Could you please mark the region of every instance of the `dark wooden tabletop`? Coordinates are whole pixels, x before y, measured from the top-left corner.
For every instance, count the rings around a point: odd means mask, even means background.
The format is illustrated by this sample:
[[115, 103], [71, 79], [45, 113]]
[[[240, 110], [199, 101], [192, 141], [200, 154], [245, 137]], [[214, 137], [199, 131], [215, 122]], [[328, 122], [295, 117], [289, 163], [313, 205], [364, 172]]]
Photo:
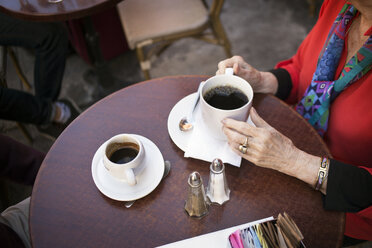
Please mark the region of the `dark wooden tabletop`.
[[[197, 90], [198, 83], [206, 78], [201, 76], [173, 76], [146, 81], [119, 91], [101, 100], [84, 112], [62, 133], [48, 153], [41, 167], [33, 189], [30, 211], [30, 225], [31, 239], [34, 247], [153, 247], [230, 227], [286, 212], [295, 220], [305, 237], [304, 243], [308, 247], [340, 247], [342, 243], [344, 220], [344, 213], [323, 210], [321, 194], [300, 181], [275, 171], [257, 167], [244, 160], [240, 168], [227, 165], [226, 172], [231, 194], [230, 200], [222, 206], [211, 206], [209, 214], [201, 219], [190, 218], [185, 214], [184, 205], [187, 194], [187, 179], [190, 172], [197, 171], [202, 175], [204, 183], [208, 182], [209, 170], [209, 163], [194, 159], [184, 158], [183, 153], [172, 141], [167, 132], [167, 118], [172, 108], [179, 100]], [[103, 195], [96, 187], [92, 178], [91, 167], [92, 158], [99, 146], [111, 137], [120, 133], [133, 133], [142, 135], [153, 141], [159, 148], [165, 159], [171, 161], [172, 167], [170, 174], [152, 193], [134, 203], [128, 210], [122, 202], [113, 200]], [[286, 104], [271, 95], [255, 94], [253, 105], [261, 116], [270, 124], [292, 140], [297, 147], [316, 155], [330, 155], [326, 146], [311, 126]]]
[[36, 21], [62, 21], [74, 19], [83, 17], [94, 14], [103, 10], [107, 8], [115, 6], [115, 5], [122, 0], [63, 0], [58, 3], [51, 3], [47, 0], [0, 0], [0, 10], [8, 14], [18, 18]]

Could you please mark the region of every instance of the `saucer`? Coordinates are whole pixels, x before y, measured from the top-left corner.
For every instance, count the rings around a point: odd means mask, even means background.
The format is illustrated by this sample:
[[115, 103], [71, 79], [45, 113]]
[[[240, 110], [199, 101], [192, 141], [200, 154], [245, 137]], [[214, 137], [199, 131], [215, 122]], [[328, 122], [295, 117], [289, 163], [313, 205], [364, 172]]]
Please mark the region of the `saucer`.
[[142, 142], [146, 154], [143, 161], [145, 163], [145, 167], [141, 174], [137, 176], [137, 184], [133, 186], [130, 186], [126, 183], [111, 176], [105, 168], [103, 164], [103, 160], [104, 146], [107, 142], [101, 145], [93, 157], [91, 170], [93, 179], [96, 186], [100, 191], [103, 194], [112, 199], [120, 201], [130, 201], [139, 199], [149, 194], [157, 187], [161, 180], [164, 172], [164, 159], [158, 147], [150, 140], [145, 137], [138, 135], [133, 135]]
[[[176, 145], [178, 147], [184, 152], [187, 148], [188, 142], [192, 135], [193, 130], [188, 131], [183, 133], [179, 128], [179, 122], [190, 110], [193, 106], [192, 105], [197, 93], [195, 92], [183, 98], [178, 102], [175, 105], [170, 112], [168, 119], [167, 125], [169, 134], [172, 140]], [[251, 125], [255, 126], [251, 119], [249, 115], [247, 122]], [[200, 105], [199, 102], [194, 111], [194, 115], [198, 110]]]
[[[179, 128], [179, 121], [189, 112], [197, 93], [195, 92], [185, 97], [178, 102], [176, 104], [172, 109], [168, 117], [168, 121], [167, 124], [168, 128], [168, 132], [172, 140], [176, 145], [178, 147], [184, 152], [187, 147], [187, 145], [190, 138], [192, 134], [192, 130], [186, 132], [182, 132]], [[197, 108], [199, 107], [199, 102], [197, 106], [196, 108]], [[196, 109], [195, 110], [194, 112], [196, 112]]]

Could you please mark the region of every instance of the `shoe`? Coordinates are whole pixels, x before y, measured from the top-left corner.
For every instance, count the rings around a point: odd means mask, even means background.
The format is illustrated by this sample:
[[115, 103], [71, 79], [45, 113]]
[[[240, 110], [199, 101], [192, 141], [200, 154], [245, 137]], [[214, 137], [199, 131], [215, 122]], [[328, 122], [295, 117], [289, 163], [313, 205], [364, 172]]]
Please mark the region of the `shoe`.
[[70, 99], [61, 99], [57, 101], [60, 102], [64, 104], [69, 107], [70, 111], [71, 114], [69, 118], [63, 125], [64, 125], [68, 126], [76, 117], [80, 115], [81, 111], [79, 107], [77, 106], [75, 102]]
[[57, 123], [53, 122], [49, 124], [41, 125], [37, 126], [38, 131], [44, 136], [51, 139], [56, 139], [71, 122], [78, 116], [81, 112], [80, 108], [71, 100], [69, 99], [62, 99], [57, 101], [60, 102], [64, 104], [69, 107], [71, 113], [69, 119], [64, 123]]

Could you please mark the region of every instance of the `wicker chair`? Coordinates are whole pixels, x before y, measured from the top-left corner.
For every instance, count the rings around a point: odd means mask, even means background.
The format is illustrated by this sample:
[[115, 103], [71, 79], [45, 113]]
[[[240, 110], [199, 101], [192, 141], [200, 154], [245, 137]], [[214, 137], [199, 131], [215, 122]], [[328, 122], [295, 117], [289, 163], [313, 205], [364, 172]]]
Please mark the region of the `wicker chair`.
[[231, 52], [230, 43], [227, 37], [219, 17], [224, 1], [225, 0], [214, 0], [209, 8], [204, 0], [125, 0], [117, 5], [118, 10], [124, 31], [130, 48], [136, 51], [140, 65], [146, 79], [150, 78], [149, 71], [151, 67], [150, 59], [152, 55], [160, 53], [173, 42], [182, 38], [191, 37], [203, 40], [210, 43], [223, 46], [227, 57], [231, 57]]

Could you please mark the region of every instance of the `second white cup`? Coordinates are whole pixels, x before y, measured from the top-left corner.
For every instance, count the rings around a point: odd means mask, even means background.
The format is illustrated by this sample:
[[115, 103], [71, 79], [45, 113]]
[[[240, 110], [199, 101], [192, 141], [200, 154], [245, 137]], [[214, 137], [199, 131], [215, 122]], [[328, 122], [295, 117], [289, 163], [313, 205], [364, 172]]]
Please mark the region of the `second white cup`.
[[108, 171], [110, 175], [119, 180], [126, 182], [129, 186], [133, 186], [137, 184], [136, 176], [138, 176], [143, 170], [145, 166], [143, 162], [143, 159], [145, 155], [145, 151], [143, 146], [139, 139], [133, 135], [129, 134], [119, 134], [109, 139], [106, 143], [104, 149], [103, 162], [104, 166]]

